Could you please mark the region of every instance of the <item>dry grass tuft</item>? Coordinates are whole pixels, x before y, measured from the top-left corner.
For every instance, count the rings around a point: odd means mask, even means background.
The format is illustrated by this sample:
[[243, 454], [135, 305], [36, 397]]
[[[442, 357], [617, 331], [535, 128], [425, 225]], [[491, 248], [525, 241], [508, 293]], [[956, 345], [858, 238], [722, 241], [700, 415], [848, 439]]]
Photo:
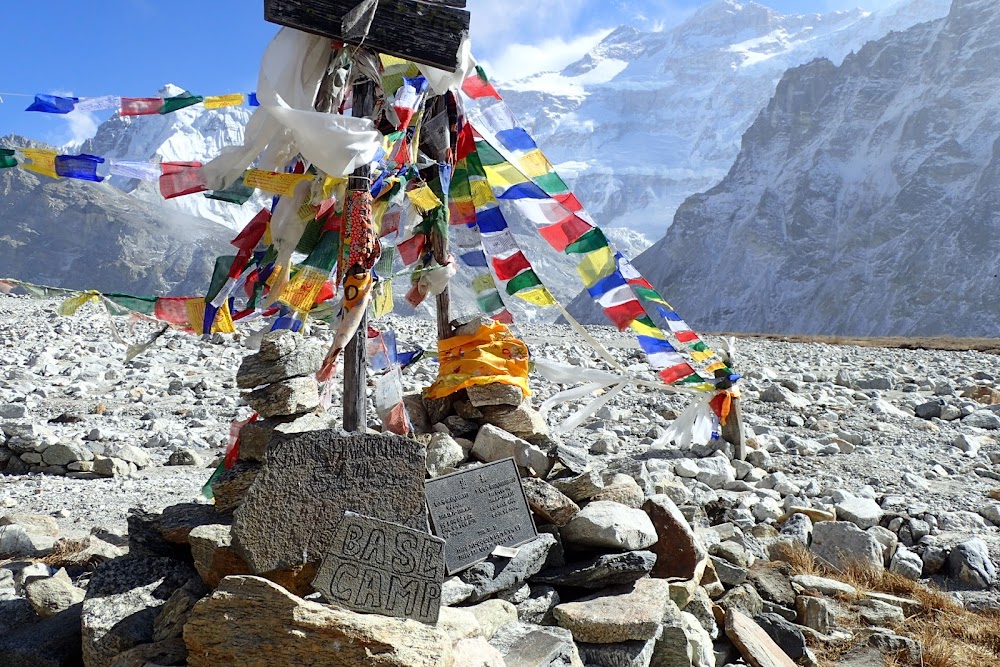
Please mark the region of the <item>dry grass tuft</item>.
[[[923, 653], [921, 667], [983, 667], [997, 664], [1000, 656], [1000, 613], [977, 613], [968, 611], [952, 597], [940, 591], [885, 571], [877, 571], [858, 562], [849, 564], [840, 572], [818, 561], [803, 545], [784, 544], [775, 548], [774, 556], [790, 565], [795, 573], [827, 577], [852, 585], [861, 592], [878, 592], [912, 599], [918, 603], [918, 609], [898, 631], [902, 634], [920, 642]], [[853, 646], [848, 646], [828, 647], [819, 651], [825, 665], [845, 654]], [[910, 667], [904, 657], [888, 656], [886, 660], [887, 667]]]
[[76, 556], [88, 546], [87, 540], [60, 539], [56, 542], [52, 553], [38, 560], [52, 567], [57, 568], [75, 566], [83, 564]]

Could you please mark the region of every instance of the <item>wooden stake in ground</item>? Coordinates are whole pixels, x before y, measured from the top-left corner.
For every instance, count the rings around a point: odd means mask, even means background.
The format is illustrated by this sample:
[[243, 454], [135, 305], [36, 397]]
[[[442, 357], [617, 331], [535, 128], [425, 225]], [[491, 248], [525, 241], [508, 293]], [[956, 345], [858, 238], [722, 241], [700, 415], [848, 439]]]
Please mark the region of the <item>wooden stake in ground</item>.
[[747, 455], [746, 438], [741, 403], [741, 398], [733, 398], [731, 408], [726, 423], [721, 429], [721, 438], [733, 445], [734, 451], [733, 460], [745, 460]]
[[[366, 346], [368, 323], [366, 313], [362, 318], [354, 337], [345, 348], [344, 355], [343, 428], [349, 432], [363, 432], [367, 427], [366, 402]], [[355, 81], [353, 88], [352, 115], [356, 117], [370, 117], [373, 111], [375, 102], [375, 83], [369, 80]], [[364, 165], [354, 171], [348, 181], [348, 190], [356, 192], [371, 189], [371, 165]], [[347, 271], [354, 270], [350, 266]]]

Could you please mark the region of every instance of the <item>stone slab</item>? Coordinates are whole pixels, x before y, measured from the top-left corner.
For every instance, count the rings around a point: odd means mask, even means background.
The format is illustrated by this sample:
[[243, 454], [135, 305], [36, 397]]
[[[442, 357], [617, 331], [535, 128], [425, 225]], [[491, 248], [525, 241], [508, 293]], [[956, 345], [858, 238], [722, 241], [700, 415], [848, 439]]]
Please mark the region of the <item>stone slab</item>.
[[423, 484], [426, 451], [424, 446], [410, 439], [394, 435], [349, 434], [327, 430], [304, 433], [287, 439], [281, 446], [268, 451], [263, 466], [251, 485], [242, 504], [235, 512], [232, 533], [234, 546], [255, 573], [320, 562], [332, 543], [336, 527], [347, 510], [394, 522], [419, 530], [427, 527]]
[[333, 541], [312, 584], [328, 601], [354, 611], [433, 623], [437, 622], [441, 604], [441, 586], [445, 578], [444, 555], [444, 541], [429, 534], [389, 522], [346, 512], [335, 533]]
[[750, 618], [736, 610], [731, 610], [727, 613], [725, 628], [727, 635], [736, 646], [747, 662], [753, 667], [794, 667], [795, 663], [785, 654], [763, 629]]
[[516, 547], [534, 540], [537, 535], [531, 514], [514, 459], [510, 458], [437, 478], [426, 483], [427, 503], [435, 533], [446, 541], [445, 562], [448, 574], [453, 574], [487, 558], [497, 546]]

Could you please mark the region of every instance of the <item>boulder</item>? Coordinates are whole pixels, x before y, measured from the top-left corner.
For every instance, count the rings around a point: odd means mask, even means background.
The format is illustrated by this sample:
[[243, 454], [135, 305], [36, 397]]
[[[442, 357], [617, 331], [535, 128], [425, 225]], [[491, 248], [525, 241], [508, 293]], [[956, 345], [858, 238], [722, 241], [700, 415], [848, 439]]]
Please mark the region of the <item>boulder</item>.
[[225, 518], [220, 516], [212, 505], [201, 503], [183, 503], [166, 507], [159, 518], [158, 525], [161, 534], [166, 541], [176, 544], [188, 544], [190, 531], [200, 526], [216, 524], [223, 522], [229, 523]]
[[736, 610], [732, 610], [727, 613], [725, 626], [726, 634], [735, 645], [747, 662], [753, 667], [795, 667], [795, 663], [771, 638], [762, 628], [750, 618]]
[[60, 569], [54, 576], [48, 578], [33, 580], [25, 586], [25, 596], [39, 617], [48, 618], [56, 615], [83, 601], [85, 594], [83, 590], [75, 587], [64, 569]]
[[630, 584], [647, 575], [653, 567], [656, 560], [656, 555], [649, 551], [633, 551], [619, 554], [603, 554], [584, 561], [571, 563], [561, 567], [544, 570], [531, 578], [531, 582], [546, 584], [590, 589], [594, 590], [613, 586]]
[[506, 667], [584, 667], [572, 635], [569, 631], [558, 627], [543, 627], [521, 623], [505, 626], [494, 636], [490, 643], [503, 654]]
[[447, 434], [439, 433], [433, 435], [427, 447], [426, 468], [429, 474], [434, 478], [450, 471], [466, 460], [467, 456], [466, 452], [456, 441], [453, 437]]
[[217, 587], [223, 578], [229, 576], [250, 574], [250, 568], [232, 546], [231, 527], [227, 525], [212, 524], [195, 527], [190, 533], [188, 537], [195, 568], [206, 585], [213, 589]]
[[278, 417], [248, 423], [240, 430], [240, 447], [238, 456], [240, 461], [263, 462], [268, 447], [284, 441], [289, 437], [301, 433], [335, 428], [339, 420], [331, 413], [314, 413], [310, 412], [303, 415]]
[[0, 635], [0, 665], [7, 667], [79, 667], [84, 664], [81, 649], [81, 604], [76, 604], [68, 609], [38, 623], [25, 626], [13, 632]]
[[317, 381], [312, 377], [298, 377], [265, 386], [249, 393], [244, 396], [247, 404], [263, 418], [293, 415], [309, 412], [320, 406]]
[[654, 495], [644, 503], [643, 510], [651, 519], [657, 538], [655, 542], [649, 549], [658, 557], [650, 575], [657, 578], [670, 578], [693, 579], [699, 576], [698, 568], [705, 560], [707, 555], [684, 516], [670, 498], [665, 495]]
[[232, 513], [241, 506], [250, 487], [262, 468], [258, 463], [238, 461], [230, 468], [223, 471], [211, 484], [212, 494], [216, 511], [225, 514]]
[[354, 667], [371, 664], [375, 655], [381, 667], [453, 667], [452, 642], [444, 631], [422, 623], [370, 614], [360, 614], [298, 598], [271, 581], [251, 576], [235, 576], [224, 579], [216, 591], [196, 604], [184, 631], [184, 640], [189, 653], [188, 667], [217, 667], [221, 665], [240, 665], [244, 667], [274, 667], [276, 655], [287, 665], [323, 665], [327, 667]]
[[878, 525], [884, 513], [882, 509], [876, 501], [868, 498], [863, 498], [848, 496], [835, 505], [837, 520], [850, 522], [864, 530]]
[[518, 615], [515, 606], [509, 602], [498, 599], [491, 599], [463, 609], [474, 616], [481, 630], [482, 636], [489, 640], [502, 628], [518, 622]]
[[109, 562], [96, 572], [91, 580], [83, 604], [82, 619], [83, 654], [86, 667], [110, 667], [117, 655], [140, 644], [152, 642], [154, 622], [161, 609], [172, 593], [198, 574], [189, 565], [167, 558], [142, 558], [130, 557]]
[[487, 640], [481, 637], [463, 639], [457, 642], [454, 647], [454, 658], [455, 664], [471, 667], [506, 667], [503, 655], [496, 649], [489, 644]]
[[522, 484], [529, 506], [533, 513], [543, 521], [559, 527], [565, 526], [580, 510], [579, 506], [568, 497], [550, 484], [542, 480], [531, 478], [523, 478]]
[[528, 469], [534, 476], [542, 478], [546, 477], [554, 464], [554, 460], [549, 457], [545, 452], [508, 431], [489, 423], [483, 426], [477, 435], [471, 454], [482, 462], [492, 462], [513, 457], [518, 466]]
[[[293, 378], [312, 375], [318, 371], [322, 363], [325, 353], [322, 343], [287, 331], [278, 331], [265, 334], [259, 353], [245, 356], [236, 374], [237, 386], [242, 389], [251, 389]], [[281, 341], [266, 341], [278, 337], [289, 339]]]
[[589, 504], [576, 515], [561, 531], [563, 539], [566, 543], [578, 546], [617, 549], [633, 551], [647, 548], [657, 542], [657, 534], [653, 523], [645, 512], [610, 501], [597, 501]]
[[954, 547], [949, 555], [948, 562], [950, 573], [962, 583], [975, 589], [984, 590], [990, 588], [997, 580], [997, 570], [991, 559], [986, 543], [981, 538], [973, 538]]
[[532, 442], [540, 441], [546, 439], [549, 433], [544, 417], [537, 411], [530, 407], [529, 403], [526, 401], [515, 407], [505, 405], [487, 406], [479, 408], [483, 415], [482, 424], [492, 424], [503, 430]]
[[655, 638], [659, 631], [667, 605], [671, 604], [669, 583], [658, 579], [642, 579], [629, 586], [610, 588], [579, 600], [558, 605], [554, 610], [555, 619], [560, 626], [571, 631], [575, 641], [593, 643], [613, 643], [629, 641], [643, 641]]
[[479, 408], [491, 406], [520, 406], [524, 399], [523, 392], [519, 387], [505, 383], [495, 382], [490, 384], [480, 385], [474, 385], [466, 389], [469, 401], [473, 407]]
[[814, 527], [811, 549], [814, 554], [836, 568], [842, 569], [849, 563], [854, 561], [878, 571], [884, 570], [883, 547], [875, 538], [851, 522], [834, 521], [817, 523]]
[[557, 540], [553, 535], [542, 533], [534, 540], [518, 548], [514, 558], [491, 556], [485, 561], [477, 564], [461, 573], [460, 577], [463, 582], [474, 587], [473, 591], [465, 600], [471, 602], [478, 602], [502, 591], [513, 589], [521, 585], [548, 565], [562, 564], [561, 550], [557, 548]]
[[765, 613], [757, 616], [754, 620], [760, 627], [788, 657], [794, 660], [798, 660], [806, 655], [807, 646], [804, 634], [795, 624], [775, 614]]

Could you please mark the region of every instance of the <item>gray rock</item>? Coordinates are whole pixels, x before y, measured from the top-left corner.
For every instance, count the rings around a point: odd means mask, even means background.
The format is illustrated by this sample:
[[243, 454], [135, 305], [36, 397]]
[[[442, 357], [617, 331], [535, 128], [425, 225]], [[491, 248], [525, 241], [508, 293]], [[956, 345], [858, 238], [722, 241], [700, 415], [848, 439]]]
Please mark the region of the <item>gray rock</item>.
[[771, 384], [760, 395], [761, 402], [771, 403], [786, 404], [794, 408], [804, 408], [811, 404], [807, 398], [796, 394], [786, 388], [775, 384]]
[[318, 384], [313, 377], [298, 377], [271, 384], [246, 394], [244, 397], [248, 404], [253, 409], [263, 418], [293, 415], [309, 412], [319, 406]]
[[579, 506], [553, 486], [545, 481], [533, 478], [523, 478], [522, 485], [530, 508], [535, 515], [543, 521], [559, 527], [565, 526], [580, 510]]
[[485, 462], [492, 462], [513, 457], [517, 465], [530, 470], [536, 477], [546, 478], [555, 461], [539, 448], [520, 438], [492, 424], [485, 424], [480, 430], [477, 436], [471, 453], [479, 460]]
[[578, 667], [583, 664], [572, 634], [567, 630], [557, 627], [543, 627], [522, 623], [516, 623], [502, 628], [490, 639], [490, 644], [500, 651], [504, 657], [505, 667]]
[[[15, 597], [7, 599], [0, 599], [0, 638], [8, 636], [22, 628], [36, 623], [39, 619], [30, 603], [26, 599]], [[10, 570], [1, 570], [9, 575]], [[4, 593], [13, 595], [13, 590]], [[9, 581], [13, 585], [12, 577]]]
[[135, 646], [153, 641], [154, 622], [161, 608], [173, 592], [198, 575], [190, 565], [166, 558], [126, 558], [109, 562], [95, 573], [88, 587], [82, 610], [83, 655], [86, 667], [110, 667], [117, 655]]
[[519, 387], [503, 383], [493, 383], [484, 385], [475, 385], [466, 389], [472, 407], [499, 406], [497, 405], [517, 406], [521, 404], [524, 399], [523, 393]]
[[651, 551], [632, 551], [620, 554], [604, 554], [585, 561], [570, 563], [562, 567], [543, 570], [531, 578], [532, 583], [538, 583], [592, 589], [597, 589], [631, 583], [647, 575], [652, 569], [657, 557]]
[[23, 557], [42, 556], [51, 552], [56, 540], [53, 536], [27, 531], [24, 526], [17, 524], [10, 525], [0, 525], [0, 554], [10, 557]]
[[991, 587], [997, 580], [997, 570], [991, 559], [986, 543], [981, 538], [973, 538], [953, 548], [948, 560], [950, 573], [962, 583], [975, 589], [985, 590]]
[[124, 477], [130, 475], [132, 471], [127, 462], [121, 459], [102, 456], [95, 456], [93, 472], [98, 475], [104, 477]]
[[811, 542], [814, 527], [812, 521], [807, 515], [800, 513], [796, 513], [787, 519], [781, 529], [780, 535], [797, 543], [808, 547]]
[[153, 463], [148, 454], [140, 448], [126, 444], [115, 444], [106, 448], [104, 455], [133, 464], [140, 469], [148, 467]]
[[[238, 388], [251, 389], [293, 378], [316, 374], [326, 353], [321, 342], [308, 339], [300, 335], [285, 331], [266, 333], [261, 344], [261, 352], [244, 357], [236, 376]], [[267, 339], [280, 337], [287, 340], [273, 341]]]
[[763, 613], [753, 619], [791, 659], [796, 661], [805, 656], [807, 647], [804, 634], [796, 625], [775, 614]]
[[714, 555], [710, 556], [718, 578], [724, 586], [728, 588], [740, 585], [746, 580], [748, 573], [746, 568], [735, 565], [724, 559]]
[[587, 643], [582, 642], [577, 645], [582, 659], [586, 665], [596, 667], [649, 667], [653, 656], [654, 649], [658, 640], [655, 638], [643, 641], [633, 641], [603, 644]]
[[193, 466], [202, 467], [204, 462], [199, 454], [195, 450], [188, 448], [182, 448], [172, 452], [167, 462], [167, 466]]
[[85, 594], [83, 590], [75, 587], [64, 569], [62, 569], [55, 575], [51, 577], [32, 581], [25, 586], [25, 596], [39, 617], [48, 618], [62, 612], [83, 601]]
[[562, 601], [556, 589], [550, 586], [534, 584], [530, 588], [530, 594], [526, 599], [516, 604], [518, 617], [521, 622], [542, 625], [555, 625], [553, 609]]
[[432, 437], [427, 447], [426, 469], [431, 476], [435, 477], [455, 468], [466, 459], [466, 452], [450, 435], [438, 433]]
[[944, 403], [941, 401], [935, 400], [918, 405], [914, 409], [916, 416], [925, 419], [930, 419], [940, 417]]
[[50, 446], [42, 452], [42, 460], [49, 465], [58, 465], [65, 466], [72, 462], [85, 461], [93, 459], [93, 454], [76, 444], [65, 444], [61, 443]]
[[598, 501], [588, 504], [560, 531], [565, 542], [584, 547], [602, 547], [614, 549], [633, 550], [645, 549], [657, 542], [657, 533], [649, 517], [645, 512], [611, 501]]
[[485, 406], [480, 409], [484, 416], [483, 420], [485, 424], [492, 424], [501, 429], [532, 442], [544, 441], [548, 436], [548, 428], [544, 419], [539, 412], [530, 407], [529, 402], [525, 401], [516, 407], [500, 405], [496, 406]]
[[84, 664], [81, 649], [81, 604], [77, 604], [63, 612], [35, 624], [24, 626], [13, 632], [0, 634], [0, 665], [7, 667], [77, 667]]
[[659, 633], [668, 606], [673, 604], [670, 599], [670, 586], [666, 581], [658, 579], [642, 579], [629, 586], [610, 588], [575, 601], [561, 604], [554, 609], [554, 615], [560, 626], [571, 631], [576, 641], [603, 644], [630, 641], [643, 641], [655, 638]]
[[923, 568], [923, 562], [920, 555], [908, 549], [902, 545], [898, 545], [890, 561], [889, 570], [891, 572], [915, 581], [920, 578]]
[[466, 602], [478, 602], [500, 592], [520, 586], [548, 565], [562, 564], [562, 556], [557, 546], [557, 541], [554, 536], [542, 533], [533, 541], [518, 548], [516, 557], [510, 559], [493, 556], [461, 573], [460, 577], [463, 582], [473, 587], [473, 592], [466, 598]]
[[962, 425], [989, 430], [996, 430], [1000, 429], [1000, 416], [988, 410], [979, 410], [962, 419]]
[[851, 522], [834, 521], [836, 522], [820, 522], [814, 526], [811, 548], [814, 554], [838, 569], [842, 569], [852, 560], [881, 571], [884, 567], [883, 547], [873, 536], [863, 531]]
[[714, 489], [721, 489], [728, 483], [733, 481], [737, 478], [733, 467], [726, 458], [719, 456], [712, 456], [698, 461], [698, 471], [696, 479]]
[[848, 496], [835, 505], [838, 520], [847, 521], [853, 523], [863, 530], [878, 525], [884, 513], [881, 507], [873, 499]]
[[718, 600], [718, 604], [728, 611], [734, 609], [739, 611], [752, 618], [762, 613], [763, 609], [763, 601], [758, 592], [749, 584], [743, 584], [735, 587], [730, 590]]
[[282, 442], [289, 437], [300, 433], [332, 429], [337, 426], [338, 420], [333, 413], [310, 413], [304, 415], [275, 417], [256, 421], [245, 425], [240, 432], [240, 448], [239, 457], [241, 461], [263, 462], [269, 446]]

